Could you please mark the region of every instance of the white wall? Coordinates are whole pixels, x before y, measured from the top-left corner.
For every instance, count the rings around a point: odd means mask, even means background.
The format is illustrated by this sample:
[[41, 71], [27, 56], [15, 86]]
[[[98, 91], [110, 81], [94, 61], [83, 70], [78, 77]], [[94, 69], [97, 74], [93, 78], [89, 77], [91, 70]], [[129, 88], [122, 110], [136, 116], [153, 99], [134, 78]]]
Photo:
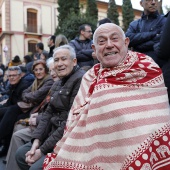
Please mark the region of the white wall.
[[11, 1], [11, 16], [10, 14], [11, 18], [11, 31], [23, 31], [24, 26], [23, 21], [23, 2], [19, 1]]
[[43, 30], [42, 28], [42, 34], [53, 34], [52, 31], [51, 27], [52, 21], [51, 23], [52, 19], [51, 12], [51, 7], [47, 6], [42, 6], [41, 11], [42, 9], [41, 13], [42, 17], [42, 26]]
[[11, 52], [11, 57], [12, 59], [15, 55], [19, 55], [22, 60], [24, 53], [24, 39], [23, 35], [13, 35], [11, 38], [11, 43], [14, 45], [11, 46], [11, 50], [12, 54]]

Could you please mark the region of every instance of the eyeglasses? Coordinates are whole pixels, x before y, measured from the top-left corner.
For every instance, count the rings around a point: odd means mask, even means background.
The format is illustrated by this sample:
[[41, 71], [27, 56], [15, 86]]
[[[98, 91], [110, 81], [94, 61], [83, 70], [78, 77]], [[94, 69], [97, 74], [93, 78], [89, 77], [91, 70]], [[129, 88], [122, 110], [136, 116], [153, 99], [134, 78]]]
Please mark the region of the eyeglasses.
[[83, 31], [85, 32], [92, 33], [91, 29], [90, 31]]
[[150, 3], [154, 1], [156, 2], [160, 2], [160, 0], [147, 0], [145, 1]]
[[40, 69], [36, 69], [32, 70], [36, 73], [39, 72], [43, 72], [45, 68], [38, 68]]
[[8, 78], [15, 77], [16, 77], [20, 74], [15, 74], [11, 75], [7, 75]]

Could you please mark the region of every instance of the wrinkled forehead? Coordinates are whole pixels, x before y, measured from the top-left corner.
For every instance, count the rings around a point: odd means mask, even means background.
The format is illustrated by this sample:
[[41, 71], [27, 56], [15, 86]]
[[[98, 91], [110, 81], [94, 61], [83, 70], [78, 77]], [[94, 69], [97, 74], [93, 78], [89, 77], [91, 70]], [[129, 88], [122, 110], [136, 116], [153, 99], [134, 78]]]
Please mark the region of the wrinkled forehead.
[[17, 74], [18, 72], [18, 70], [8, 70], [8, 72], [6, 73], [11, 74]]
[[95, 31], [93, 37], [93, 39], [94, 45], [97, 41], [98, 37], [102, 36], [103, 35], [108, 35], [117, 34], [123, 37], [124, 37], [124, 33], [122, 29], [118, 26], [112, 23], [105, 23], [107, 24], [103, 24], [98, 27]]
[[54, 53], [53, 55], [54, 57], [55, 58], [63, 56], [71, 56], [68, 54], [70, 54], [68, 49], [57, 49]]

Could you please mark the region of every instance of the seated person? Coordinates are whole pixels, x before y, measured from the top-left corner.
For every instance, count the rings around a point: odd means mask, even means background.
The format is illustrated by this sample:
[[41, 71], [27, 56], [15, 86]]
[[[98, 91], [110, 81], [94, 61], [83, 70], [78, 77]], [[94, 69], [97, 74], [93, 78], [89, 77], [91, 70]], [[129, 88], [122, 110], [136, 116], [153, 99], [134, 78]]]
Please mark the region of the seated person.
[[[1, 92], [0, 92], [2, 96], [0, 97], [0, 101], [2, 101], [8, 99], [9, 87], [9, 80], [7, 78], [7, 71], [5, 71], [3, 83], [3, 87], [1, 88]], [[19, 65], [19, 66], [21, 70], [21, 77], [25, 80], [25, 84], [26, 83], [30, 86], [33, 82], [35, 78], [33, 74], [28, 73], [26, 67], [22, 65]]]
[[[31, 114], [29, 119], [27, 123], [31, 126], [22, 126], [19, 124], [18, 124], [15, 126], [13, 135], [11, 139], [10, 145], [6, 159], [6, 170], [10, 170], [12, 169], [19, 170], [19, 168], [15, 160], [15, 153], [17, 149], [18, 148], [31, 140], [31, 135], [33, 131], [33, 130], [38, 123], [42, 116], [42, 114], [45, 110], [50, 100], [50, 90], [46, 97], [39, 106], [39, 108], [35, 108], [37, 109], [33, 111], [35, 112]], [[54, 69], [54, 61], [52, 57], [46, 61], [49, 69], [49, 72], [54, 81], [54, 82], [58, 80], [58, 77]], [[19, 129], [21, 130], [18, 130]], [[15, 132], [16, 131], [18, 132]]]
[[[1, 130], [0, 136], [0, 140], [5, 140], [4, 145], [5, 146], [1, 147], [0, 156], [3, 156], [7, 152], [10, 141], [12, 134], [15, 122], [19, 119], [21, 118], [25, 118], [29, 117], [30, 111], [32, 108], [36, 107], [40, 104], [47, 94], [53, 83], [53, 81], [50, 75], [48, 75], [48, 69], [45, 62], [41, 60], [37, 60], [39, 61], [34, 62], [33, 67], [35, 78], [35, 79], [31, 86], [30, 86], [22, 92], [22, 97], [17, 100], [18, 94], [19, 92], [14, 89], [16, 93], [15, 95], [16, 95], [14, 99], [12, 97], [12, 100], [16, 99], [17, 103], [11, 106], [5, 107], [0, 109], [0, 113], [1, 117], [0, 122], [0, 132]], [[12, 73], [8, 73], [8, 77], [10, 81], [10, 85], [14, 81], [16, 76], [18, 76], [19, 75]], [[14, 90], [10, 93], [14, 94]], [[28, 82], [24, 82], [24, 84], [27, 83]], [[21, 89], [16, 89], [19, 90]]]
[[[16, 108], [17, 108], [17, 102], [21, 100], [22, 92], [31, 85], [29, 84], [27, 84], [25, 80], [22, 77], [21, 72], [22, 74], [20, 67], [16, 66], [12, 66], [8, 68], [7, 72], [7, 76], [9, 81], [9, 85], [8, 98], [4, 103], [0, 105], [0, 119], [1, 120], [3, 119], [6, 112], [14, 111], [12, 110]], [[2, 145], [0, 151], [0, 156], [4, 155], [7, 149], [7, 148], [4, 147]], [[7, 129], [2, 129], [0, 135], [0, 136], [7, 131], [8, 131], [8, 127]], [[3, 142], [4, 141], [1, 141], [1, 146]], [[9, 124], [6, 124], [7, 128]], [[1, 121], [0, 121], [0, 127], [1, 125]]]
[[53, 153], [49, 153], [44, 162], [44, 170], [88, 170], [92, 169], [113, 170], [141, 170], [145, 169], [154, 170], [158, 169], [165, 170], [170, 170], [170, 155], [169, 153], [170, 147], [169, 143], [170, 139], [170, 119], [168, 97], [161, 70], [157, 64], [147, 55], [132, 51], [128, 51], [129, 40], [125, 35], [122, 28], [112, 23], [106, 23], [98, 27], [95, 32], [93, 38], [94, 45], [92, 46], [100, 63], [96, 65], [85, 74], [82, 80], [79, 91], [70, 110], [69, 115], [64, 134], [61, 140], [57, 143]]
[[50, 101], [37, 127], [34, 129], [31, 142], [28, 143], [20, 147], [19, 148], [16, 153], [16, 157], [17, 163], [20, 169], [25, 169], [24, 170], [28, 169], [33, 170], [42, 169], [43, 162], [46, 154], [52, 151], [54, 147], [56, 142], [61, 139], [64, 131], [65, 125], [67, 119], [68, 113], [72, 105], [74, 99], [79, 89], [82, 77], [85, 71], [79, 68], [77, 64], [76, 55], [74, 50], [71, 46], [67, 45], [63, 45], [55, 49], [53, 56], [54, 60], [54, 67], [57, 74], [60, 80], [55, 82], [51, 89], [51, 96]]

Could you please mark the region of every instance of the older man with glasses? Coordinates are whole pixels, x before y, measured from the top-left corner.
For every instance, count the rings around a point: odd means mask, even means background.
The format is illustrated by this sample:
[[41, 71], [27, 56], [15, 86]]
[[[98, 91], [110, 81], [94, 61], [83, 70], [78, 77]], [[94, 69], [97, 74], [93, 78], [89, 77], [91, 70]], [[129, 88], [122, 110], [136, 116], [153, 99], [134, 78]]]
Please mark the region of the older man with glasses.
[[71, 40], [69, 44], [74, 48], [76, 52], [76, 56], [79, 67], [88, 66], [92, 67], [94, 64], [94, 59], [96, 59], [94, 52], [91, 46], [93, 42], [92, 42], [91, 38], [93, 33], [92, 34], [92, 29], [90, 25], [86, 24], [84, 24], [79, 27], [79, 36], [77, 37], [73, 40]]
[[157, 51], [159, 44], [161, 35], [166, 21], [166, 17], [163, 16], [165, 15], [160, 15], [157, 10], [158, 8], [158, 4], [160, 0], [140, 0], [140, 4], [143, 8], [144, 10], [142, 15], [141, 18], [130, 23], [129, 27], [126, 33], [126, 36], [130, 38], [130, 42], [129, 47], [136, 51], [143, 53], [150, 56], [151, 57], [156, 61], [157, 61]]
[[[30, 80], [30, 83], [22, 78], [22, 72], [19, 66], [13, 66], [8, 68], [7, 76], [9, 80], [10, 85], [9, 92], [9, 97], [6, 103], [0, 106], [0, 122], [6, 119], [6, 116], [4, 115], [8, 115], [7, 112], [12, 114], [13, 113], [18, 111], [19, 112], [17, 104], [17, 102], [21, 100], [22, 93], [25, 89], [29, 87], [31, 82]], [[11, 139], [7, 139], [4, 135], [3, 141], [0, 141], [1, 143], [0, 152], [0, 156], [4, 156], [6, 154], [10, 140]], [[7, 122], [3, 121], [6, 125], [4, 131], [6, 135], [9, 130], [9, 133], [11, 133], [11, 131], [9, 127], [10, 122], [6, 123]], [[3, 131], [1, 131], [1, 135], [0, 136], [3, 136]], [[1, 123], [0, 126], [1, 128]]]

